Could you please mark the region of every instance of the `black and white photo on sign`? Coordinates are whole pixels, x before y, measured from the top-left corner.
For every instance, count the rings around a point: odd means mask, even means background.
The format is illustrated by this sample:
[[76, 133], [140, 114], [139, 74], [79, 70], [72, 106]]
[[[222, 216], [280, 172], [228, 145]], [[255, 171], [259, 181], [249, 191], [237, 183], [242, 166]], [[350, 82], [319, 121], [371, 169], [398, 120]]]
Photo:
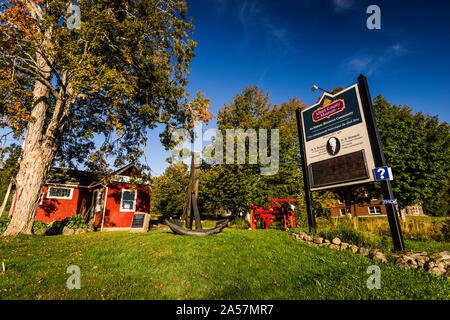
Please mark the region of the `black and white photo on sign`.
[[340, 144], [339, 139], [335, 138], [337, 137], [332, 137], [327, 141], [326, 148], [327, 148], [327, 152], [331, 155], [336, 155], [340, 150]]

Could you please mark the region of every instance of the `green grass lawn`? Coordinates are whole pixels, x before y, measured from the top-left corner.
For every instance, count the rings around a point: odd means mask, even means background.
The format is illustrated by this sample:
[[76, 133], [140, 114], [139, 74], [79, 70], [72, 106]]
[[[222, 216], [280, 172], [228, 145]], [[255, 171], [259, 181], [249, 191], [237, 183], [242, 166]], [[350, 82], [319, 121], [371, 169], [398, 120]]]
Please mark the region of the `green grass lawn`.
[[[6, 273], [0, 275], [0, 299], [450, 299], [450, 281], [418, 271], [408, 271], [397, 269], [390, 265], [381, 264], [381, 289], [369, 290], [366, 285], [369, 276], [366, 272], [367, 267], [374, 264], [372, 260], [346, 252], [340, 252], [327, 248], [319, 248], [294, 240], [290, 233], [279, 230], [243, 230], [226, 228], [221, 234], [206, 237], [178, 236], [166, 230], [153, 230], [147, 233], [111, 232], [101, 232], [64, 236], [21, 236], [14, 238], [0, 239], [0, 262], [5, 261]], [[70, 275], [66, 273], [67, 267], [74, 264], [81, 268], [81, 289], [68, 290], [66, 281]]]

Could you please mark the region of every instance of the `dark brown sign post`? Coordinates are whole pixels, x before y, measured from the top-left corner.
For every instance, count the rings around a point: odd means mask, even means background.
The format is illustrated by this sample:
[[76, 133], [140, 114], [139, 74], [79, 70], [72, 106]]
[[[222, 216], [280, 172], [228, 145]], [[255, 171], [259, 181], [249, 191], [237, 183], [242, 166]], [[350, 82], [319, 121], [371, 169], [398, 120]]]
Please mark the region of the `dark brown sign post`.
[[305, 158], [304, 158], [306, 153], [305, 148], [302, 137], [303, 137], [303, 128], [301, 122], [301, 115], [300, 110], [298, 107], [296, 110], [297, 126], [299, 138], [299, 143], [301, 152], [302, 164], [302, 171], [304, 186], [305, 200], [307, 212], [309, 231], [310, 234], [315, 234], [317, 230], [316, 228], [316, 224], [313, 204], [313, 200], [312, 193], [309, 186], [311, 185]]
[[[316, 234], [316, 225], [313, 204], [312, 191], [321, 190], [378, 181], [374, 171], [380, 167], [387, 168], [366, 78], [360, 74], [357, 84], [347, 88], [336, 94], [324, 93], [319, 102], [303, 110], [297, 109], [296, 112], [303, 173], [305, 198], [310, 234]], [[404, 251], [404, 244], [396, 209], [390, 180], [381, 180], [390, 228], [395, 251]]]
[[[382, 167], [386, 166], [386, 162], [379, 133], [371, 98], [366, 78], [363, 74], [358, 77], [358, 84], [363, 108], [367, 122], [368, 130], [371, 143], [374, 160], [376, 167]], [[398, 214], [395, 206], [393, 202], [394, 196], [390, 180], [382, 180], [381, 183], [384, 199], [393, 200], [385, 204], [389, 223], [395, 251], [404, 251], [405, 249], [404, 242], [398, 218]]]

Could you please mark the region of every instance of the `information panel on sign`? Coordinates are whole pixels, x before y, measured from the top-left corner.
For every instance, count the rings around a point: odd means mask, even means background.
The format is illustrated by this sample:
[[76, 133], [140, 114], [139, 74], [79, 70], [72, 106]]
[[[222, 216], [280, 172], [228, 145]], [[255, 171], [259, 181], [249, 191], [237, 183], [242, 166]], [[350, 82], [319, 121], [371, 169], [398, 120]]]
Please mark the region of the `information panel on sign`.
[[374, 181], [373, 171], [375, 167], [368, 133], [360, 98], [357, 84], [356, 84], [334, 95], [325, 93], [317, 104], [305, 109], [301, 113], [302, 123], [304, 136], [303, 137], [306, 153], [305, 157], [312, 183], [311, 191]]
[[360, 150], [352, 153], [313, 163], [310, 167], [312, 178], [312, 187], [326, 186], [345, 182], [361, 180], [369, 178], [369, 176], [365, 162], [364, 151]]

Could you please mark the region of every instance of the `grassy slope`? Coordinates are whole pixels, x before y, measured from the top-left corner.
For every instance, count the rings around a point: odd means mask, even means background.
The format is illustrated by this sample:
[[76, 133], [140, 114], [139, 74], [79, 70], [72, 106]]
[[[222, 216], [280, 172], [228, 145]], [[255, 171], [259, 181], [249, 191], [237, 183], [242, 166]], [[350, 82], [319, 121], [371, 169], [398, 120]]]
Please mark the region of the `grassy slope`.
[[[22, 236], [10, 239], [0, 239], [0, 260], [5, 261], [7, 268], [6, 274], [0, 275], [0, 299], [449, 299], [450, 285], [448, 280], [429, 275], [420, 271], [404, 271], [381, 263], [381, 290], [369, 290], [366, 286], [368, 275], [365, 270], [374, 261], [346, 252], [342, 253], [328, 248], [317, 248], [294, 240], [288, 233], [277, 230], [261, 230], [249, 231], [226, 228], [222, 234], [207, 237], [177, 236], [168, 231], [152, 231], [145, 234], [131, 234], [127, 232], [91, 233], [68, 236]], [[66, 269], [71, 263], [81, 267], [81, 290], [68, 290], [66, 286]]]

